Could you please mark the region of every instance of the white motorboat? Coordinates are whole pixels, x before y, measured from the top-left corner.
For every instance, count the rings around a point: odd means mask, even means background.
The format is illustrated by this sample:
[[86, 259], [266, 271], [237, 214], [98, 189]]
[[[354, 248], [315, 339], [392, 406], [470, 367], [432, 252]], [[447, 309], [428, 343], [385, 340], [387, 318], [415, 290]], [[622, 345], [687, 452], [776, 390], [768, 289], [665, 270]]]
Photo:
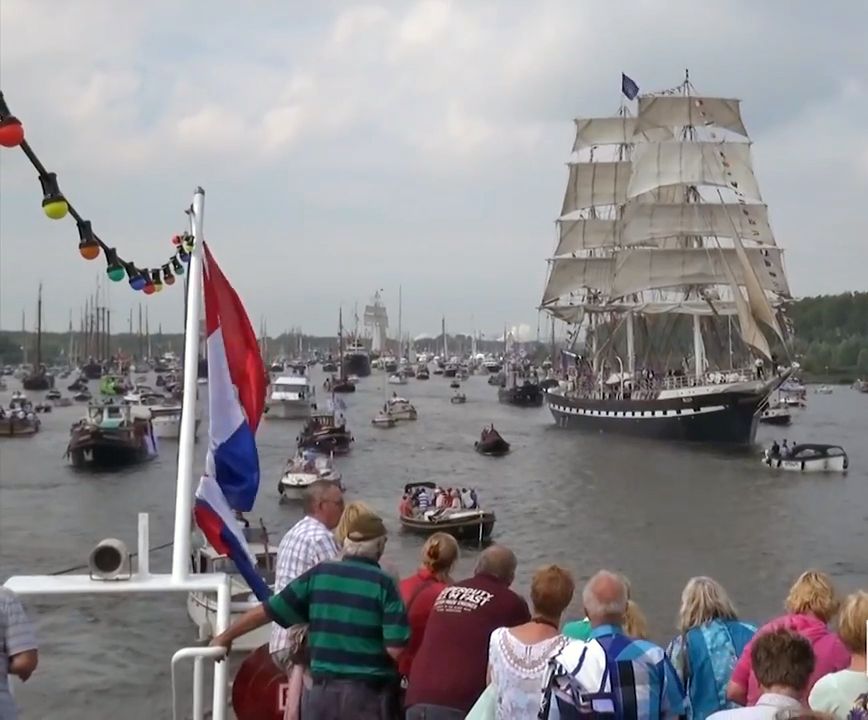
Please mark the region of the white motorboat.
[[268, 418], [287, 419], [309, 419], [312, 406], [315, 402], [315, 388], [307, 377], [300, 375], [286, 375], [277, 378], [272, 385], [272, 391], [268, 401]]
[[813, 444], [793, 445], [785, 454], [768, 449], [763, 452], [762, 462], [770, 468], [798, 472], [846, 472], [849, 465], [848, 456], [842, 447], [833, 445]]
[[823, 384], [814, 389], [815, 394], [833, 394], [833, 389], [831, 386]]
[[289, 460], [283, 474], [278, 483], [278, 491], [282, 498], [297, 500], [302, 499], [304, 491], [314, 482], [318, 480], [328, 480], [336, 483], [342, 487], [341, 480], [341, 473], [333, 467], [333, 456], [319, 453], [309, 450], [305, 450]]
[[394, 385], [406, 385], [408, 381], [404, 375], [400, 373], [395, 373], [390, 375], [388, 379], [388, 383]]
[[[209, 543], [192, 551], [193, 574], [226, 572], [230, 579], [230, 624], [235, 622], [246, 612], [261, 605], [231, 559], [219, 553]], [[187, 594], [187, 613], [195, 625], [203, 631], [206, 639], [212, 638], [215, 633], [217, 607], [216, 594], [206, 592], [194, 591]], [[256, 558], [258, 570], [269, 585], [273, 585], [277, 551], [277, 545], [269, 545], [266, 534], [261, 528], [245, 528], [245, 534], [250, 551]], [[271, 624], [267, 624], [237, 639], [232, 646], [232, 652], [249, 652], [270, 641]]]
[[775, 404], [768, 407], [762, 411], [759, 419], [760, 423], [774, 425], [789, 425], [791, 422], [791, 413], [790, 408], [782, 404]]
[[397, 423], [397, 419], [387, 412], [380, 412], [373, 418], [371, 422], [373, 426], [384, 428], [394, 427]]
[[387, 413], [397, 420], [416, 420], [418, 416], [416, 408], [405, 398], [394, 395], [388, 400], [387, 409]]
[[[180, 434], [181, 419], [182, 413], [182, 407], [179, 403], [178, 405], [150, 405], [154, 435], [158, 438], [162, 439], [177, 440]], [[198, 437], [198, 431], [200, 423], [200, 418], [197, 413], [194, 426], [194, 438]]]
[[453, 404], [462, 404], [466, 403], [466, 394], [459, 392], [457, 392], [451, 397], [450, 402]]

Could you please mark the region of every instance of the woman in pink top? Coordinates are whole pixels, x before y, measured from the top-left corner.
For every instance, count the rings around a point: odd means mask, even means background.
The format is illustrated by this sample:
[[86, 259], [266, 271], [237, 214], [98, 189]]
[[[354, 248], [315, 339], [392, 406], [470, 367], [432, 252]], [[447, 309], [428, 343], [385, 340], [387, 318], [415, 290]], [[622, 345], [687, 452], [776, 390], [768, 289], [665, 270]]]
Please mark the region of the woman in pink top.
[[[787, 614], [772, 620], [760, 628], [754, 638], [772, 630], [786, 628], [796, 632], [810, 641], [815, 655], [815, 667], [805, 691], [806, 697], [817, 680], [827, 674], [841, 670], [849, 666], [850, 654], [839, 637], [828, 629], [827, 623], [836, 616], [839, 604], [830, 577], [824, 573], [814, 570], [803, 572], [790, 589], [786, 604]], [[761, 692], [751, 665], [752, 641], [747, 644], [734, 668], [727, 690], [728, 700], [744, 705], [754, 705]]]

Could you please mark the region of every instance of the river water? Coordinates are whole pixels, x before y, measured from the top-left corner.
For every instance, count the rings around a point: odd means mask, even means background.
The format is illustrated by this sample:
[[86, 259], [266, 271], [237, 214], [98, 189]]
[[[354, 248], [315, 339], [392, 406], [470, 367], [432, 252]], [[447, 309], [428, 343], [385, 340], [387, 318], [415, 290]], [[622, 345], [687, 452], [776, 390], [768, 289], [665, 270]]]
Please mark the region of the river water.
[[[691, 575], [706, 574], [723, 581], [746, 619], [761, 621], [779, 610], [792, 579], [811, 565], [830, 571], [843, 591], [868, 584], [868, 396], [840, 386], [830, 395], [808, 394], [809, 408], [798, 412], [790, 429], [760, 428], [760, 443], [774, 438], [843, 444], [851, 457], [848, 475], [774, 474], [758, 462], [758, 450], [734, 451], [579, 433], [554, 427], [547, 409], [522, 409], [499, 405], [484, 376], [471, 377], [463, 386], [469, 402], [452, 406], [448, 381], [438, 376], [393, 388], [374, 375], [361, 381], [356, 394], [346, 396], [348, 422], [357, 440], [350, 455], [338, 460], [349, 499], [363, 499], [383, 514], [391, 534], [385, 559], [406, 574], [414, 567], [422, 539], [400, 533], [396, 510], [403, 483], [420, 480], [477, 488], [482, 504], [498, 513], [493, 539], [514, 549], [519, 559], [516, 588], [525, 595], [535, 566], [554, 562], [569, 568], [580, 582], [602, 566], [628, 574], [635, 598], [647, 614], [653, 636], [661, 642], [670, 638], [682, 586]], [[177, 443], [162, 442], [158, 460], [124, 472], [93, 474], [74, 471], [63, 458], [69, 427], [84, 410], [73, 406], [43, 416], [43, 430], [34, 439], [0, 440], [0, 582], [13, 574], [54, 572], [85, 562], [92, 545], [103, 537], [119, 537], [135, 548], [137, 512], [150, 512], [152, 547], [172, 539]], [[27, 718], [98, 718], [123, 715], [126, 720], [171, 717], [169, 661], [175, 649], [190, 644], [194, 636], [182, 595], [161, 597], [26, 599], [41, 641], [40, 669], [26, 685], [15, 688]], [[251, 519], [262, 518], [276, 542], [300, 516], [300, 508], [278, 501], [276, 483], [286, 459], [293, 451], [300, 422], [264, 420], [258, 435], [263, 481]], [[370, 419], [394, 388], [411, 400], [419, 410], [419, 420], [390, 429], [372, 428]], [[472, 450], [481, 427], [491, 421], [514, 448], [505, 458], [484, 458]], [[151, 570], [169, 570], [171, 549], [152, 553]], [[456, 577], [471, 573], [477, 551], [464, 549]], [[569, 616], [581, 616], [579, 592]], [[198, 443], [197, 464], [202, 466], [205, 443]], [[207, 435], [207, 416], [200, 437]]]

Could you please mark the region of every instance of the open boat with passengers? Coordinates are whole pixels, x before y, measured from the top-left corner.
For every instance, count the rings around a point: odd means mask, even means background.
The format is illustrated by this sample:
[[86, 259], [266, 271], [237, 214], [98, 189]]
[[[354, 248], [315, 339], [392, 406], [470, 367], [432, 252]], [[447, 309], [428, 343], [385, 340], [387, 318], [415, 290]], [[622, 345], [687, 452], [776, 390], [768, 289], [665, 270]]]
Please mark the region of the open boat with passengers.
[[[432, 503], [424, 508], [411, 503], [402, 509], [400, 520], [403, 529], [416, 534], [429, 535], [438, 532], [445, 532], [460, 540], [481, 542], [486, 540], [491, 536], [496, 518], [494, 513], [477, 507], [471, 508], [460, 507], [436, 508]], [[405, 497], [409, 498], [418, 497], [418, 493], [423, 492], [433, 495], [437, 488], [434, 482], [417, 482], [406, 484], [404, 490]]]
[[289, 460], [283, 474], [278, 483], [278, 491], [282, 499], [301, 500], [306, 489], [314, 482], [318, 480], [328, 480], [334, 482], [341, 488], [341, 473], [334, 468], [332, 455], [325, 455], [312, 450], [303, 450]]
[[298, 447], [302, 449], [312, 449], [324, 454], [344, 454], [349, 452], [354, 439], [351, 433], [347, 430], [345, 419], [341, 416], [339, 423], [334, 413], [330, 411], [319, 410], [312, 413], [310, 420], [306, 423], [297, 439]]
[[484, 455], [495, 456], [499, 456], [507, 454], [510, 450], [510, 444], [506, 442], [493, 425], [483, 428], [480, 438], [474, 445], [477, 452]]
[[848, 471], [849, 461], [847, 454], [842, 447], [836, 445], [814, 444], [801, 444], [792, 446], [784, 452], [775, 445], [763, 452], [762, 462], [770, 468], [798, 472], [844, 472]]

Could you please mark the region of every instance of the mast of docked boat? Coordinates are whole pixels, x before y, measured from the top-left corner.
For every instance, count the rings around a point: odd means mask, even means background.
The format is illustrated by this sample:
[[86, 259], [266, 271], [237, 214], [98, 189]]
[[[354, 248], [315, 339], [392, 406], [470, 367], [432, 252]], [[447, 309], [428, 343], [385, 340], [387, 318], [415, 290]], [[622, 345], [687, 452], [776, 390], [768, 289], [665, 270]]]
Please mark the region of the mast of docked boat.
[[339, 345], [339, 376], [342, 381], [346, 380], [346, 377], [344, 361], [344, 344], [342, 318], [342, 306], [339, 306], [339, 331], [338, 335]]
[[42, 357], [41, 353], [42, 347], [42, 294], [42, 284], [40, 281], [38, 289], [37, 314], [37, 327], [36, 350], [36, 360], [34, 369], [37, 373], [42, 363]]
[[147, 305], [145, 308], [145, 325], [146, 347], [147, 356], [149, 360], [153, 357], [152, 352], [152, 347], [151, 338], [149, 330], [149, 309]]
[[26, 310], [22, 309], [21, 331], [22, 365], [27, 365], [27, 345], [26, 314]]
[[398, 315], [398, 325], [397, 348], [397, 358], [399, 363], [403, 355], [402, 319], [402, 287], [399, 283], [399, 291], [398, 298], [399, 302]]

